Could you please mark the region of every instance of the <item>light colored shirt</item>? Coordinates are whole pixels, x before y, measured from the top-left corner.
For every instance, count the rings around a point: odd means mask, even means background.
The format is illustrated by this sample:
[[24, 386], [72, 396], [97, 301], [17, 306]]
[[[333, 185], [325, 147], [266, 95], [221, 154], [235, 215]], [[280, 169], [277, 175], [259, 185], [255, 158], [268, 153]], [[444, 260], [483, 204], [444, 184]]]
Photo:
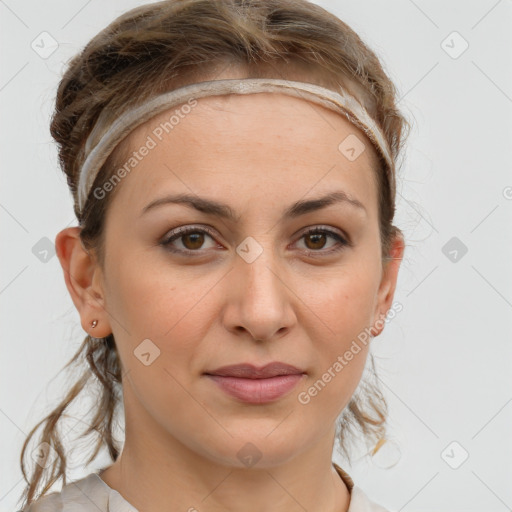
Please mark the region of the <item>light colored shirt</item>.
[[[96, 473], [92, 473], [87, 476], [74, 482], [67, 483], [60, 492], [52, 492], [38, 499], [21, 512], [139, 512], [136, 508], [132, 505], [117, 491], [113, 489]], [[390, 512], [389, 510], [375, 503], [369, 499], [362, 489], [355, 485], [350, 476], [335, 463], [332, 463], [349, 490], [351, 498], [348, 512]]]

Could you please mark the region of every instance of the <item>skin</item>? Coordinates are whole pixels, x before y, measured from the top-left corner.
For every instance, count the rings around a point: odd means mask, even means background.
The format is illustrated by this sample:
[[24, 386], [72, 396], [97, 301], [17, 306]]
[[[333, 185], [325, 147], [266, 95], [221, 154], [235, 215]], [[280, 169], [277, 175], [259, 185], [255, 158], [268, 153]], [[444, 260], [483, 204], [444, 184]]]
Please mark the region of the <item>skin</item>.
[[[56, 246], [70, 295], [80, 315], [83, 329], [99, 338], [114, 333], [123, 368], [123, 389], [126, 424], [124, 449], [119, 459], [101, 474], [102, 479], [138, 509], [145, 512], [168, 510], [235, 511], [347, 511], [350, 493], [331, 465], [336, 419], [348, 403], [361, 378], [370, 345], [361, 344], [361, 351], [307, 404], [300, 403], [297, 395], [311, 387], [349, 348], [358, 335], [385, 315], [391, 306], [405, 244], [400, 235], [393, 242], [390, 262], [383, 266], [378, 225], [377, 189], [373, 172], [377, 157], [366, 136], [339, 114], [301, 99], [272, 93], [204, 98], [119, 184], [106, 218], [106, 257], [104, 269], [81, 246], [78, 227], [64, 229], [57, 235]], [[269, 404], [249, 405], [227, 395], [202, 373], [229, 364], [244, 362], [260, 364], [280, 360], [302, 368], [307, 374], [292, 392]], [[200, 212], [184, 205], [170, 204], [140, 215], [145, 205], [169, 193], [187, 193], [227, 203], [240, 218], [236, 223]], [[313, 199], [341, 189], [364, 204], [365, 210], [340, 202], [293, 219], [281, 219], [284, 209], [298, 200]], [[214, 236], [205, 233], [202, 242], [185, 235], [171, 243], [174, 248], [199, 251], [200, 256], [178, 256], [159, 244], [176, 227], [190, 225], [212, 228]], [[133, 131], [123, 145], [133, 151], [141, 147], [156, 126], [171, 115], [166, 111]], [[347, 160], [337, 147], [351, 133], [363, 140], [367, 149], [354, 161]], [[340, 243], [328, 234], [319, 238], [303, 235], [305, 228], [318, 226], [349, 237], [353, 245], [328, 253]], [[151, 339], [161, 354], [147, 367], [133, 353], [144, 339]], [[253, 237], [264, 251], [249, 264], [235, 250], [248, 237]], [[249, 442], [256, 446], [262, 458], [252, 467], [245, 466], [236, 453]], [[98, 319], [98, 327], [91, 329], [91, 320]], [[377, 337], [383, 326], [372, 330]]]

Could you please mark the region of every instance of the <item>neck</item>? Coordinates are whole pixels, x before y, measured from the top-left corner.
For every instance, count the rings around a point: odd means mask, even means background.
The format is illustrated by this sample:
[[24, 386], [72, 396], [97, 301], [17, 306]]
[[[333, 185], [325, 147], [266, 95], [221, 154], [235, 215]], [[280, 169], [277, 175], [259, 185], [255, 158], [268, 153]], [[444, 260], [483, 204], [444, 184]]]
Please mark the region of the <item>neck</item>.
[[[350, 501], [350, 492], [331, 463], [334, 430], [310, 449], [280, 464], [269, 466], [238, 467], [226, 465], [202, 455], [179, 442], [176, 438], [156, 427], [149, 416], [138, 415], [135, 423], [127, 413], [125, 445], [117, 461], [101, 473], [101, 478], [112, 488], [116, 490], [131, 504], [141, 512], [160, 512], [164, 510], [223, 512], [227, 510], [242, 510], [246, 512], [269, 511], [347, 512]], [[147, 432], [154, 434], [148, 437]]]

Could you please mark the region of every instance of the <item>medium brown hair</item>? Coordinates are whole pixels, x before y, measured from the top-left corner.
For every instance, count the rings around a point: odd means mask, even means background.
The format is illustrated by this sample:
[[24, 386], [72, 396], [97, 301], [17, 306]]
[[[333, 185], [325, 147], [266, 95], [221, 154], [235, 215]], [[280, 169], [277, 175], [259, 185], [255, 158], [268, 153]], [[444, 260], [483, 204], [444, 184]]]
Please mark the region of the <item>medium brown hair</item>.
[[[59, 161], [74, 199], [74, 210], [81, 229], [81, 239], [85, 248], [95, 254], [100, 265], [104, 264], [104, 222], [106, 213], [116, 188], [100, 201], [90, 193], [82, 212], [78, 208], [77, 188], [80, 166], [83, 162], [85, 142], [101, 112], [107, 110], [113, 119], [130, 107], [158, 94], [189, 83], [213, 79], [229, 65], [245, 71], [248, 77], [267, 77], [297, 79], [337, 90], [340, 86], [360, 100], [381, 129], [396, 163], [409, 124], [397, 108], [396, 89], [373, 52], [348, 25], [321, 7], [304, 0], [168, 0], [135, 8], [119, 17], [92, 39], [78, 55], [71, 59], [59, 85], [50, 130], [58, 146]], [[97, 399], [94, 413], [81, 437], [93, 434], [97, 440], [87, 464], [93, 461], [102, 447], [106, 448], [111, 459], [116, 461], [121, 449], [113, 434], [117, 409], [122, 401], [122, 371], [114, 338], [111, 334], [102, 340], [86, 336], [79, 349], [65, 367], [76, 366], [82, 373], [58, 406], [32, 429], [24, 442], [20, 459], [22, 472], [27, 484], [22, 497], [24, 506], [34, 501], [39, 486], [42, 497], [61, 476], [66, 486], [66, 454], [57, 427], [72, 402], [88, 385], [93, 385]], [[343, 412], [337, 435], [341, 451], [350, 460], [349, 443], [354, 429], [361, 430], [365, 438], [382, 443], [386, 432], [387, 404], [376, 383], [364, 382], [365, 405], [355, 394]], [[393, 237], [401, 231], [392, 224], [396, 207], [381, 157], [375, 175], [378, 191], [379, 224], [383, 261], [388, 259]], [[36, 464], [31, 477], [27, 478], [24, 460], [29, 442], [40, 425], [44, 426], [37, 445], [46, 442], [57, 451], [58, 458], [47, 469]], [[91, 190], [109, 180], [121, 158], [121, 143], [101, 168]], [[370, 353], [371, 368], [374, 373], [374, 360]]]

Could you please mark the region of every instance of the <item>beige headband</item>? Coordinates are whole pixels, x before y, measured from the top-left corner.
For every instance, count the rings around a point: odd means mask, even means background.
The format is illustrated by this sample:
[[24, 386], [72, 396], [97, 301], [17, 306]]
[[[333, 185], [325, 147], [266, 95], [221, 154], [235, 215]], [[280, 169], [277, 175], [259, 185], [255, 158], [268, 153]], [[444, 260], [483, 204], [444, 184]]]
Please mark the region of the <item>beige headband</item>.
[[208, 81], [191, 84], [159, 95], [138, 106], [126, 111], [112, 123], [109, 119], [110, 112], [107, 108], [101, 114], [86, 142], [85, 149], [86, 158], [81, 168], [78, 189], [78, 205], [81, 213], [98, 172], [116, 146], [134, 129], [158, 114], [172, 107], [180, 105], [192, 98], [229, 94], [251, 94], [261, 92], [277, 92], [305, 99], [345, 115], [347, 119], [364, 132], [387, 163], [387, 172], [392, 194], [394, 199], [394, 166], [387, 142], [380, 129], [361, 104], [352, 96], [340, 89], [340, 93], [310, 83], [268, 78], [248, 78], [244, 79], [228, 79]]

